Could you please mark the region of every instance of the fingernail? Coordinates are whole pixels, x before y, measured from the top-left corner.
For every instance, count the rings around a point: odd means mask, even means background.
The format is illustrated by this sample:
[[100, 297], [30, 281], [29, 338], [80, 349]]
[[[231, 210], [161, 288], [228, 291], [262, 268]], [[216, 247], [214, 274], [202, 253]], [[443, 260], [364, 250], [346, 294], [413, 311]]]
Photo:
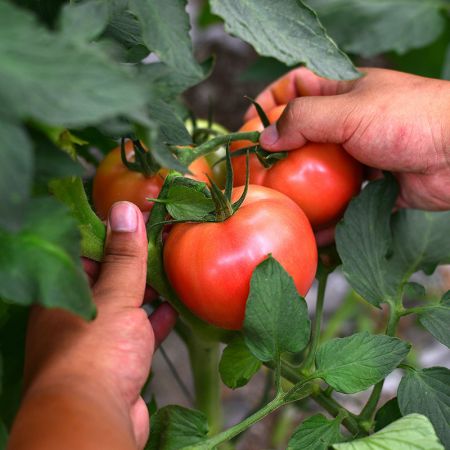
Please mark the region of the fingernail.
[[278, 131], [275, 124], [273, 124], [266, 128], [265, 128], [261, 134], [260, 138], [260, 142], [263, 148], [265, 146], [270, 146], [274, 144], [278, 141], [279, 137]]
[[126, 202], [118, 202], [113, 205], [110, 211], [109, 216], [109, 223], [112, 231], [119, 232], [135, 232], [137, 228], [137, 216], [136, 209], [130, 203]]

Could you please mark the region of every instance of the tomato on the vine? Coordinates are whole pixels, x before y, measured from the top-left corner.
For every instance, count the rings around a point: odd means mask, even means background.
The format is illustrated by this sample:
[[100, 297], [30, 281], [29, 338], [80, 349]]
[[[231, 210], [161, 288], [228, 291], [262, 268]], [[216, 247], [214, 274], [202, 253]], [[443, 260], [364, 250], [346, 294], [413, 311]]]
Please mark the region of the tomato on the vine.
[[[106, 219], [109, 210], [113, 203], [124, 200], [129, 201], [137, 205], [141, 211], [146, 212], [151, 210], [153, 203], [148, 201], [147, 198], [157, 198], [164, 182], [165, 177], [167, 173], [167, 169], [161, 169], [157, 172], [147, 177], [141, 172], [131, 170], [124, 165], [121, 158], [121, 150], [118, 146], [110, 152], [101, 162], [97, 169], [93, 182], [93, 189], [92, 196], [95, 210], [101, 219]], [[188, 174], [186, 176], [194, 178], [200, 181], [208, 182], [207, 175], [212, 177], [212, 171], [210, 166], [204, 158], [199, 158], [189, 166], [192, 176]], [[132, 161], [134, 157], [133, 141], [128, 141], [125, 145], [125, 150], [128, 160]]]
[[[340, 145], [334, 144], [314, 143], [310, 142], [298, 149], [287, 152], [287, 157], [276, 162], [270, 168], [265, 168], [253, 153], [250, 157], [250, 183], [267, 186], [284, 193], [297, 203], [303, 210], [313, 226], [314, 230], [321, 230], [334, 224], [339, 220], [351, 198], [357, 194], [361, 187], [363, 171], [363, 166], [347, 153]], [[246, 169], [245, 156], [240, 156], [232, 158], [234, 173], [234, 186], [245, 184]], [[263, 131], [263, 125], [259, 117], [254, 117], [243, 125], [239, 131]], [[269, 120], [272, 124], [280, 117], [286, 105], [280, 105], [270, 110], [267, 114]], [[246, 141], [236, 141], [231, 144], [232, 151], [253, 145]]]
[[[164, 266], [168, 279], [182, 301], [191, 311], [204, 320], [219, 327], [229, 329], [241, 329], [243, 321], [251, 276], [256, 266], [271, 253], [292, 277], [300, 294], [305, 295], [313, 282], [317, 265], [317, 249], [314, 235], [310, 223], [301, 209], [290, 199], [280, 192], [261, 186], [250, 185], [245, 201], [235, 213], [223, 222], [205, 223], [186, 223], [174, 225], [164, 245]], [[235, 188], [232, 197], [233, 201], [237, 200], [245, 187]]]

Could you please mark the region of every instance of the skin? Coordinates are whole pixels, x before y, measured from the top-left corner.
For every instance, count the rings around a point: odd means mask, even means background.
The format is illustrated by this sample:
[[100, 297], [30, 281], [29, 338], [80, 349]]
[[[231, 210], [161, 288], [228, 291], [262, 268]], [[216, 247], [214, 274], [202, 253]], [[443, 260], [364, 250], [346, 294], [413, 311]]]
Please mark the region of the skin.
[[[284, 193], [300, 206], [310, 221], [315, 231], [325, 230], [336, 223], [341, 217], [349, 201], [360, 191], [362, 180], [362, 170], [363, 166], [359, 163], [337, 144], [320, 144], [309, 142], [304, 146], [290, 152], [286, 158], [279, 161], [269, 168], [265, 168], [253, 153], [249, 159], [250, 183], [262, 185]], [[246, 171], [246, 159], [243, 155], [232, 159], [235, 186], [245, 185]], [[254, 117], [243, 125], [240, 131], [262, 131], [264, 127], [259, 117]], [[279, 105], [268, 111], [267, 116], [270, 123], [276, 122], [282, 114], [286, 105]], [[231, 146], [232, 151], [252, 145], [247, 141], [234, 141]]]
[[[151, 299], [156, 295], [150, 291], [145, 292], [147, 245], [144, 220], [137, 207], [125, 201], [114, 205], [109, 217], [104, 260], [100, 267], [89, 261], [84, 262], [92, 285], [92, 291], [98, 314], [95, 320], [88, 322], [63, 310], [36, 308], [31, 313], [27, 338], [25, 369], [25, 388], [22, 404], [13, 426], [7, 450], [49, 450], [58, 449], [75, 450], [106, 449], [110, 450], [143, 449], [149, 433], [149, 414], [140, 392], [149, 374], [154, 349], [169, 332], [177, 317], [171, 306], [163, 304], [148, 318], [146, 312], [140, 307], [144, 298]], [[127, 231], [126, 218], [130, 222], [135, 218], [135, 231]]]
[[[362, 163], [377, 169], [392, 171], [400, 183], [399, 206], [432, 210], [449, 210], [450, 204], [450, 82], [422, 77], [384, 69], [361, 69], [365, 76], [354, 81], [334, 81], [321, 78], [304, 68], [294, 70], [273, 84], [256, 99], [266, 109], [280, 104], [280, 83], [288, 87], [281, 101], [291, 100], [277, 123], [264, 130], [260, 140], [262, 146], [269, 151], [292, 150], [302, 146], [308, 141], [339, 144], [351, 155]], [[255, 112], [253, 108], [247, 112], [246, 119], [254, 117]]]

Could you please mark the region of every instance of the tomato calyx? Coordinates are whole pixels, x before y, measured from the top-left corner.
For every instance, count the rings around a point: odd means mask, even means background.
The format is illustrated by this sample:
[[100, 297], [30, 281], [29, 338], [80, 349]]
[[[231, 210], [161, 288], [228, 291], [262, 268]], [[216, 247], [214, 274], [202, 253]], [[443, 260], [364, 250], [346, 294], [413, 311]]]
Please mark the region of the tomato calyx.
[[126, 138], [122, 138], [120, 147], [121, 151], [121, 159], [124, 166], [131, 171], [141, 172], [145, 177], [150, 177], [156, 174], [161, 168], [161, 167], [155, 160], [150, 151], [146, 150], [140, 141], [135, 139], [131, 139], [133, 144], [134, 154], [135, 161], [128, 161], [127, 156], [125, 145]]

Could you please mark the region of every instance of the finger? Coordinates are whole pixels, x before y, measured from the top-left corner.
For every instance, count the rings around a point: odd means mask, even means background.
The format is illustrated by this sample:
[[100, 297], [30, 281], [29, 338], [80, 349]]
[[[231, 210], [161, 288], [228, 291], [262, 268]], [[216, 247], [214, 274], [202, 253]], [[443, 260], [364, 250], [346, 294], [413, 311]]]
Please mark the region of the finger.
[[[331, 80], [324, 78], [318, 76], [304, 66], [291, 71], [273, 83], [254, 99], [267, 111], [281, 104], [286, 104], [297, 97], [310, 96], [334, 95], [349, 92], [354, 85], [355, 80], [345, 81]], [[256, 110], [252, 105], [248, 110], [245, 116], [245, 121], [257, 115]]]
[[158, 292], [155, 291], [151, 286], [147, 285], [146, 285], [143, 299], [143, 303], [150, 303], [157, 299], [159, 296]]
[[142, 304], [145, 287], [147, 254], [147, 242], [144, 222], [141, 211], [133, 204], [129, 202], [117, 202], [112, 207], [109, 213], [107, 228], [107, 234], [104, 257], [98, 279], [93, 288], [94, 299], [100, 307], [104, 303], [121, 307], [138, 306]]
[[330, 143], [343, 144], [349, 139], [359, 125], [354, 114], [358, 106], [354, 98], [344, 94], [344, 95], [301, 97], [290, 102], [284, 111], [277, 123], [266, 128], [261, 134], [260, 143], [263, 148], [271, 151], [290, 150], [301, 147], [308, 141], [324, 143]]
[[168, 302], [163, 302], [149, 317], [154, 332], [155, 340], [155, 349], [159, 346], [169, 334], [176, 322], [178, 315], [176, 311], [172, 307]]
[[133, 432], [136, 440], [137, 449], [144, 449], [148, 439], [149, 435], [150, 425], [149, 416], [149, 412], [146, 403], [140, 395], [137, 400], [132, 406], [130, 412], [130, 416], [133, 428]]
[[90, 286], [92, 287], [92, 286], [95, 282], [97, 280], [100, 269], [100, 267], [98, 263], [97, 262], [87, 258], [83, 257], [81, 258], [82, 262], [83, 268], [88, 277]]

